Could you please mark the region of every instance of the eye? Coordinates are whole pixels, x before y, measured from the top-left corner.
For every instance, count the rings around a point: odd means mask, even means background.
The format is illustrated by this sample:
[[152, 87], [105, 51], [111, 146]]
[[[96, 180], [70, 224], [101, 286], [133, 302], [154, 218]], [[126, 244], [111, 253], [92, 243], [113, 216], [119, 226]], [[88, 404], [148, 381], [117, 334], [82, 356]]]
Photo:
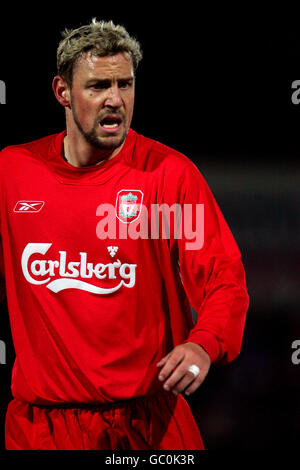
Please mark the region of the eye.
[[106, 89], [110, 87], [110, 83], [111, 82], [103, 80], [105, 81], [98, 81], [89, 86], [89, 88], [98, 90], [102, 90]]
[[120, 80], [118, 86], [119, 84], [119, 88], [124, 89], [125, 89], [129, 88], [132, 84], [132, 82], [128, 80]]

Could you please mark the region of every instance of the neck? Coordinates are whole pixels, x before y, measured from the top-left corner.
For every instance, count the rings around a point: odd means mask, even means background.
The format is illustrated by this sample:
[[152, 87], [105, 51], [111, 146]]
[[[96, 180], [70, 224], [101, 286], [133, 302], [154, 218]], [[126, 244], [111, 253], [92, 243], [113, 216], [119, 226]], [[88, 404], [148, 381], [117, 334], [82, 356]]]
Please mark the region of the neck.
[[104, 162], [111, 159], [119, 153], [123, 146], [124, 142], [118, 148], [112, 149], [99, 149], [89, 144], [85, 141], [83, 142], [71, 135], [67, 134], [64, 140], [64, 157], [67, 162], [73, 166], [78, 167], [82, 167], [94, 165], [99, 165]]
[[117, 147], [109, 148], [99, 148], [89, 143], [84, 136], [75, 122], [73, 115], [69, 109], [66, 109], [66, 127], [67, 133], [64, 142], [64, 157], [67, 162], [73, 166], [78, 167], [83, 167], [95, 165], [99, 165], [104, 162], [113, 158], [121, 151], [126, 139]]

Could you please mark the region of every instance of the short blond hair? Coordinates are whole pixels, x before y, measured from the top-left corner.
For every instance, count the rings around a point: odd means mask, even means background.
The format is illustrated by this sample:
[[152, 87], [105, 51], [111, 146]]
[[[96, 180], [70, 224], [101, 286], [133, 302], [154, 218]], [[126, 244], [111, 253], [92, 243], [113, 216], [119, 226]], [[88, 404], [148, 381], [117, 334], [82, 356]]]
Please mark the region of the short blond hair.
[[129, 54], [132, 60], [133, 68], [135, 74], [139, 63], [142, 58], [142, 52], [140, 44], [134, 37], [130, 36], [126, 29], [120, 25], [116, 25], [111, 21], [98, 21], [94, 17], [90, 24], [82, 26], [76, 29], [70, 30], [66, 29], [62, 34], [63, 38], [60, 42], [57, 51], [57, 74], [64, 78], [70, 87], [72, 86], [74, 68], [78, 60], [84, 54], [90, 51], [93, 55], [102, 57], [114, 55], [121, 52]]

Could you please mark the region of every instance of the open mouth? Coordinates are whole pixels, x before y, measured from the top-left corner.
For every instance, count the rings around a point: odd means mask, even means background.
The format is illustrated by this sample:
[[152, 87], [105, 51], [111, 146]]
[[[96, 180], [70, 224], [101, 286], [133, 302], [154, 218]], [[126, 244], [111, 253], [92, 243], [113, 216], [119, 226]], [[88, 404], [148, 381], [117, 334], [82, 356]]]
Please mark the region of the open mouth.
[[110, 130], [116, 130], [120, 126], [122, 122], [122, 118], [120, 116], [116, 115], [107, 115], [100, 121], [100, 125], [103, 129]]

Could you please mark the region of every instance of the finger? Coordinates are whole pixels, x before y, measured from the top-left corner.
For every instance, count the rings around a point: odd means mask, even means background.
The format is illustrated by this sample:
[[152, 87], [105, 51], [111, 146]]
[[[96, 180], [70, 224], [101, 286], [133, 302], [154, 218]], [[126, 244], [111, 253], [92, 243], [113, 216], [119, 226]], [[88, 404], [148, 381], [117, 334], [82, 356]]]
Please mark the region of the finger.
[[156, 365], [158, 367], [162, 367], [166, 362], [170, 354], [168, 354], [168, 355], [161, 359]]
[[177, 395], [190, 387], [195, 380], [195, 376], [188, 371], [185, 374], [182, 378], [182, 379], [177, 382], [172, 390], [172, 392], [176, 395]]
[[203, 382], [206, 375], [206, 373], [203, 377], [200, 372], [200, 375], [196, 378], [195, 379], [186, 389], [184, 393], [188, 396], [195, 392], [199, 387], [202, 383]]
[[168, 378], [173, 371], [183, 359], [184, 358], [184, 354], [180, 352], [176, 351], [178, 352], [173, 351], [169, 356], [159, 374], [159, 380], [163, 381]]
[[187, 368], [185, 364], [181, 364], [176, 368], [166, 381], [163, 387], [167, 390], [171, 390], [175, 389], [175, 391], [176, 391], [178, 383], [182, 381], [185, 377], [186, 385], [187, 385], [194, 379], [194, 375], [187, 371]]

